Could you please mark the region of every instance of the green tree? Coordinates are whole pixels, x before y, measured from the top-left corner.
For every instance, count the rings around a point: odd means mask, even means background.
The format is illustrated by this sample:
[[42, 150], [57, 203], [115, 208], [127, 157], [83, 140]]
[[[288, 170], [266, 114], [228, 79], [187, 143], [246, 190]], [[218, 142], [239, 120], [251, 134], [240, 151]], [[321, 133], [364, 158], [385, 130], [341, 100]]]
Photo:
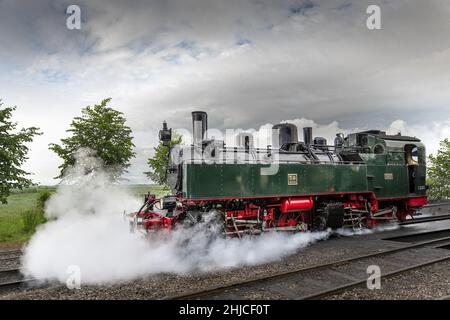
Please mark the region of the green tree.
[[428, 177], [428, 181], [430, 188], [428, 191], [428, 196], [432, 199], [443, 199], [450, 198], [450, 142], [448, 139], [444, 139], [444, 140], [440, 142], [440, 148], [438, 151], [436, 156], [430, 155], [429, 158]]
[[29, 186], [33, 184], [31, 180], [25, 177], [30, 174], [29, 173], [21, 169], [22, 164], [28, 159], [27, 156], [29, 149], [26, 145], [26, 143], [32, 142], [34, 136], [41, 134], [37, 127], [23, 128], [18, 131], [16, 122], [11, 121], [12, 114], [16, 107], [7, 107], [3, 108], [3, 104], [0, 99], [0, 203], [5, 204], [12, 188], [17, 188], [21, 189]]
[[182, 137], [173, 133], [171, 142], [166, 147], [161, 140], [158, 146], [154, 148], [155, 152], [154, 157], [149, 159], [148, 162], [151, 171], [145, 173], [152, 181], [158, 184], [166, 186], [166, 170], [168, 165], [169, 153], [170, 148], [182, 142]]
[[101, 159], [102, 169], [109, 173], [109, 178], [113, 181], [117, 181], [130, 165], [130, 161], [135, 155], [133, 149], [134, 145], [132, 141], [132, 131], [129, 127], [125, 125], [126, 120], [121, 112], [115, 110], [107, 106], [112, 98], [107, 98], [97, 105], [85, 107], [82, 111], [82, 116], [74, 118], [67, 132], [71, 133], [70, 137], [61, 140], [61, 145], [55, 144], [50, 144], [49, 149], [55, 152], [64, 162], [59, 166], [60, 174], [57, 178], [63, 178], [69, 169], [76, 163], [76, 156], [81, 149], [87, 149], [93, 152], [96, 158]]

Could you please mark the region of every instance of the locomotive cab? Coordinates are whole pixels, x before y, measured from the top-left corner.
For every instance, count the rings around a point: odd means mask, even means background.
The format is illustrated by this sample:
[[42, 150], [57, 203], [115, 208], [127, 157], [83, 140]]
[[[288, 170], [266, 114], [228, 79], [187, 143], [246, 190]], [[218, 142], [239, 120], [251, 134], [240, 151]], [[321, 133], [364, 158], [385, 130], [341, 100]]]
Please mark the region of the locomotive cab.
[[418, 174], [420, 170], [420, 166], [425, 165], [426, 162], [425, 149], [423, 146], [418, 146], [415, 144], [406, 144], [404, 148], [405, 156], [405, 163], [407, 167], [408, 172], [409, 188], [409, 193], [413, 194], [417, 192], [419, 186], [423, 187], [423, 183], [421, 186], [420, 176], [419, 178]]

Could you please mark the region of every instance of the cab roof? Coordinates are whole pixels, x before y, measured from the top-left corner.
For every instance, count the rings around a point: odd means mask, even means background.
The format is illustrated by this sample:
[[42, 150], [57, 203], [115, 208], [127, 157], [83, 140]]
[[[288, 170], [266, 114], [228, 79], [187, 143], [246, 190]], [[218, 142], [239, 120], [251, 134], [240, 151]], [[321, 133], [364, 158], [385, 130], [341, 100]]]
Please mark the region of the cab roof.
[[415, 137], [406, 136], [400, 135], [402, 134], [392, 135], [387, 135], [385, 131], [377, 130], [368, 130], [366, 131], [358, 132], [358, 134], [370, 134], [378, 137], [385, 140], [405, 141], [409, 141], [420, 142], [421, 140]]

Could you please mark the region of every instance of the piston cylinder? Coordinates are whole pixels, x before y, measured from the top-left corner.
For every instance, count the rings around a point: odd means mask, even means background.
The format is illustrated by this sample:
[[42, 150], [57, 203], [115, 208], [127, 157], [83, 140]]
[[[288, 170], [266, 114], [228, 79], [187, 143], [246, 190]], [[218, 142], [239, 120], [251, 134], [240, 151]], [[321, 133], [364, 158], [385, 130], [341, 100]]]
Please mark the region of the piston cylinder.
[[313, 207], [313, 202], [312, 198], [290, 198], [282, 200], [281, 207], [281, 212], [284, 213], [292, 212], [305, 211], [311, 210]]

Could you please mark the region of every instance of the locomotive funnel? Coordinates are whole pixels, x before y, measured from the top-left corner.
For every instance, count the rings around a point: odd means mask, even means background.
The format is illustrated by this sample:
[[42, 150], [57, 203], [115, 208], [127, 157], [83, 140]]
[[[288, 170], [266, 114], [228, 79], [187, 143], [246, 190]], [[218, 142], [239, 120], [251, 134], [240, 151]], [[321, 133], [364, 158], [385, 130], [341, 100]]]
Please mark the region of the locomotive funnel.
[[193, 145], [196, 146], [200, 146], [202, 145], [202, 141], [207, 139], [206, 135], [207, 127], [207, 113], [202, 111], [195, 111], [193, 112], [192, 112], [193, 134]]
[[308, 146], [312, 144], [312, 127], [304, 127], [303, 130], [304, 143]]

